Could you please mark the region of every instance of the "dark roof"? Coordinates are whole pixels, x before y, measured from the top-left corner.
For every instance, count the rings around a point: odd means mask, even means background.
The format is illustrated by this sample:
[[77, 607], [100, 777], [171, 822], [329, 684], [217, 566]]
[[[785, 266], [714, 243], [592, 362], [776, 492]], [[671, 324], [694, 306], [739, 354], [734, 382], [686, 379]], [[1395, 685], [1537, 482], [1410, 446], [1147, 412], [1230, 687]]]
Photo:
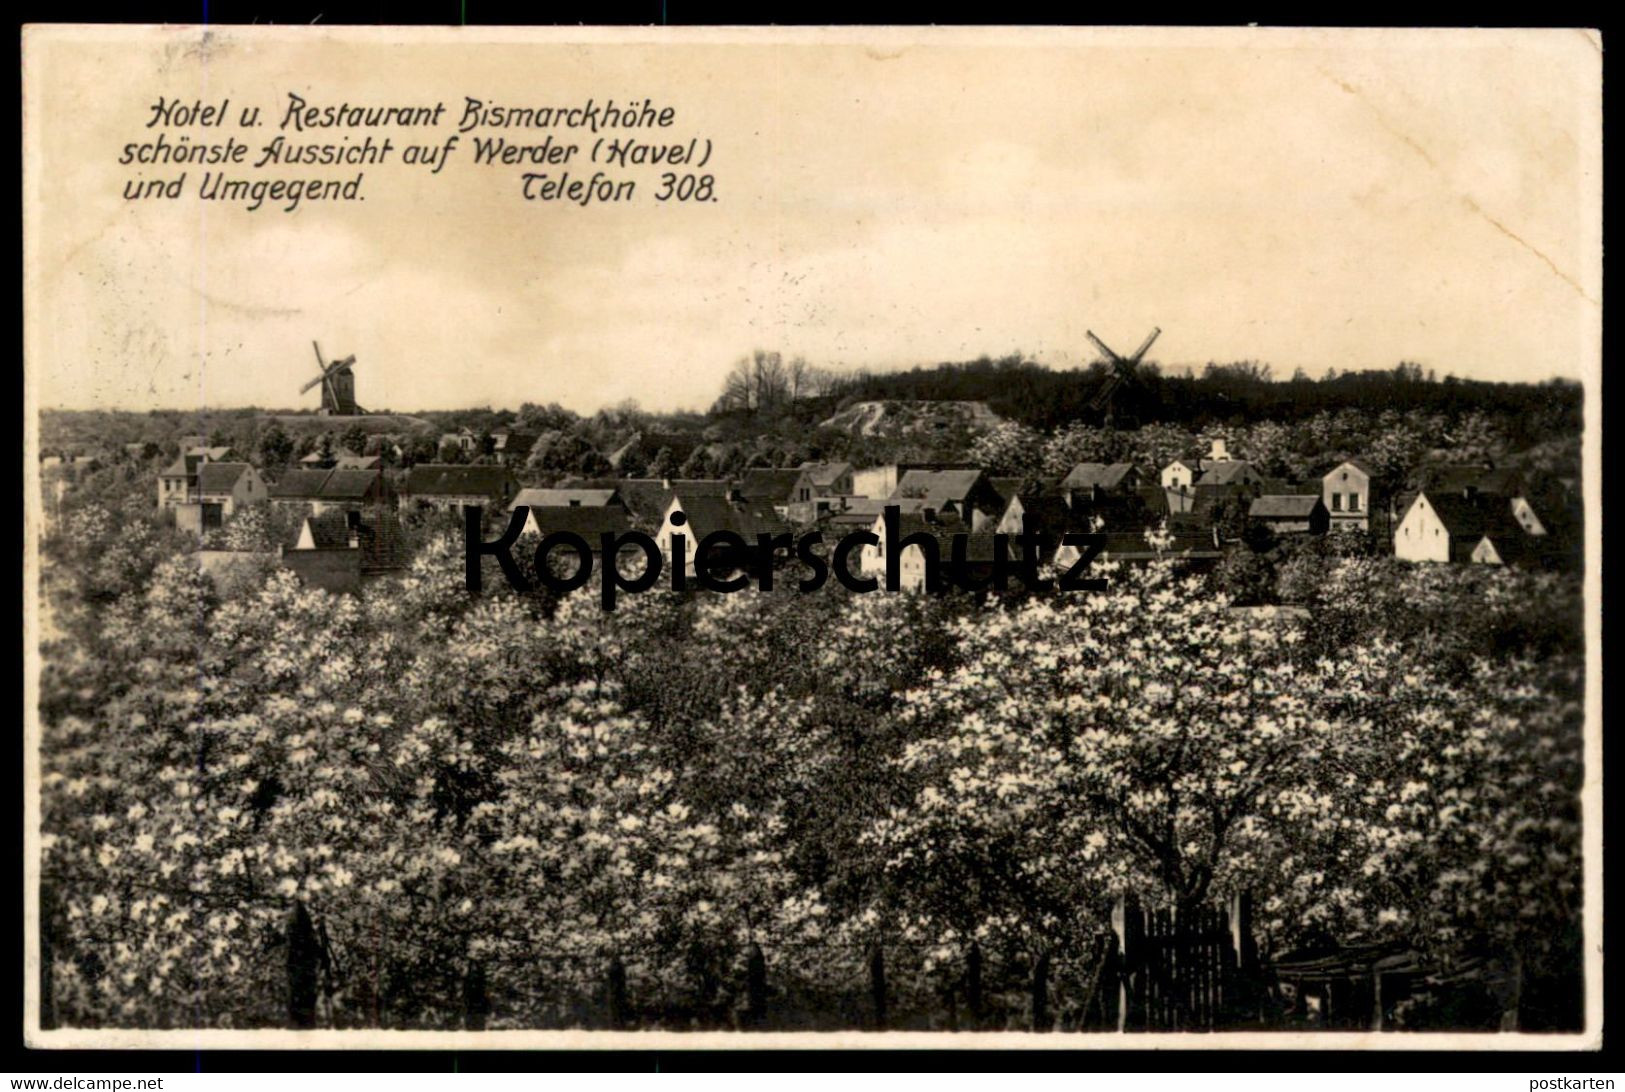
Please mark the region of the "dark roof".
[[1172, 541], [1161, 554], [1148, 542], [1145, 531], [1107, 532], [1103, 553], [1111, 560], [1142, 560], [1159, 558], [1217, 558], [1223, 554], [1215, 545], [1210, 531], [1180, 531], [1170, 529]]
[[1251, 464], [1240, 460], [1209, 462], [1199, 483], [1205, 485], [1229, 485], [1244, 480], [1253, 474]]
[[364, 499], [374, 487], [381, 485], [382, 480], [377, 470], [346, 469], [340, 468], [326, 472], [327, 476], [321, 487], [320, 496], [324, 499]]
[[1491, 468], [1475, 464], [1438, 466], [1425, 469], [1420, 476], [1426, 490], [1430, 493], [1464, 492], [1469, 489], [1482, 493], [1513, 495], [1521, 491], [1522, 485], [1521, 476], [1516, 470], [1507, 468]]
[[1311, 518], [1317, 508], [1322, 506], [1320, 495], [1290, 494], [1266, 494], [1254, 499], [1249, 509], [1249, 516], [1255, 518], [1281, 518], [1298, 520]]
[[[938, 559], [945, 564], [953, 557], [955, 536], [964, 536], [963, 558], [969, 562], [992, 562], [995, 558], [994, 541], [998, 536], [991, 532], [971, 532], [969, 524], [953, 516], [925, 518], [926, 505], [900, 510], [898, 522], [899, 539], [922, 533], [929, 534], [938, 541]], [[1007, 543], [1007, 555], [1013, 558], [1018, 552], [1011, 543]]]
[[604, 533], [624, 533], [632, 528], [631, 517], [625, 509], [617, 506], [554, 505], [554, 506], [530, 506], [530, 519], [534, 520], [538, 531], [543, 535], [559, 532], [568, 532], [583, 536], [594, 549], [599, 545], [599, 536]]
[[451, 464], [418, 464], [411, 468], [406, 487], [407, 492], [416, 495], [482, 495], [494, 497], [502, 496], [514, 482], [511, 472], [505, 467], [486, 465], [475, 466]]
[[807, 474], [809, 481], [816, 487], [828, 488], [832, 486], [838, 479], [851, 473], [853, 468], [849, 462], [804, 462], [800, 469]]
[[332, 511], [308, 516], [288, 534], [286, 548], [295, 551], [305, 527], [309, 527], [314, 548], [325, 550], [349, 549], [352, 525], [357, 536], [363, 570], [383, 570], [403, 567], [405, 558], [398, 520], [393, 513], [387, 511], [376, 516], [350, 511]]
[[647, 523], [658, 523], [663, 519], [670, 502], [672, 494], [659, 479], [626, 479], [619, 482], [618, 491], [627, 509], [638, 519]]
[[1091, 530], [1092, 506], [1085, 503], [1069, 505], [1064, 496], [1055, 494], [1018, 495], [1022, 511], [1023, 524], [1048, 534], [1076, 531], [1087, 532]]
[[1425, 493], [1421, 495], [1431, 506], [1451, 538], [1469, 538], [1475, 541], [1486, 531], [1486, 518], [1485, 505], [1479, 498], [1469, 498], [1453, 493]]
[[196, 474], [198, 466], [204, 461], [201, 455], [193, 454], [183, 454], [161, 472], [162, 477], [190, 477]]
[[317, 549], [339, 549], [348, 548], [350, 531], [346, 512], [329, 512], [306, 517], [302, 524], [293, 530], [291, 548], [296, 547], [306, 526], [310, 529], [313, 547]]
[[1121, 462], [1112, 464], [1090, 463], [1076, 464], [1062, 482], [1064, 488], [1083, 489], [1097, 487], [1109, 490], [1118, 488], [1130, 474], [1138, 469], [1133, 463]]
[[910, 470], [902, 476], [893, 494], [896, 498], [923, 498], [935, 508], [948, 503], [962, 503], [970, 498], [983, 478], [982, 471], [975, 469], [951, 470]]
[[724, 479], [671, 479], [670, 484], [670, 491], [682, 498], [686, 504], [689, 497], [726, 497], [732, 487], [731, 483]]
[[780, 505], [789, 500], [794, 489], [802, 477], [803, 471], [799, 469], [753, 468], [746, 470], [740, 482], [739, 491], [747, 500], [764, 501]]
[[494, 442], [493, 451], [519, 456], [528, 455], [537, 441], [538, 437], [532, 434], [523, 432], [508, 432], [495, 434], [493, 438]]
[[230, 492], [244, 473], [252, 469], [248, 463], [204, 462], [198, 468], [198, 489], [200, 493], [221, 493]]
[[789, 528], [773, 511], [771, 507], [757, 502], [733, 503], [724, 497], [712, 496], [680, 497], [687, 522], [685, 529], [695, 543], [714, 531], [731, 531], [744, 537], [748, 543], [754, 544], [756, 534], [786, 532]]
[[274, 498], [315, 498], [320, 496], [322, 487], [331, 471], [323, 470], [296, 469], [284, 472], [281, 477], [270, 489], [270, 495]]
[[1314, 481], [1296, 482], [1285, 479], [1265, 477], [1261, 479], [1263, 495], [1291, 496], [1296, 495], [1321, 497], [1324, 490], [1324, 484], [1318, 476]]

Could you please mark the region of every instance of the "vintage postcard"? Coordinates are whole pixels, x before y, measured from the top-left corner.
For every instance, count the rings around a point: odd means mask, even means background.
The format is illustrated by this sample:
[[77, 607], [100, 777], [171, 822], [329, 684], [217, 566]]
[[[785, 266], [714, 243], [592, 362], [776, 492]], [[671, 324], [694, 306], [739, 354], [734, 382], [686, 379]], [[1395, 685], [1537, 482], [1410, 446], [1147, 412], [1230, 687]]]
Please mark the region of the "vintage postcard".
[[1600, 644], [1601, 36], [1588, 30], [150, 27], [34, 25], [23, 30], [25, 315], [25, 1039], [36, 1047], [775, 1047], [1587, 1049], [1601, 1037]]

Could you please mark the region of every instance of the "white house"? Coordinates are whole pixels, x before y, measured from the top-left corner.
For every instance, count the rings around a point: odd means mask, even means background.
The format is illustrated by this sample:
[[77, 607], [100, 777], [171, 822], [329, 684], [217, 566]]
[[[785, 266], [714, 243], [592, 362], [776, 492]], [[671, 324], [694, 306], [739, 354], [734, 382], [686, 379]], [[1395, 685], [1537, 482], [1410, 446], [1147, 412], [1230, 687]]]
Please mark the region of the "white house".
[[1323, 493], [1322, 500], [1330, 517], [1331, 531], [1346, 530], [1368, 531], [1370, 527], [1371, 497], [1371, 472], [1368, 466], [1358, 459], [1347, 459], [1328, 471], [1322, 478]]
[[197, 476], [198, 500], [205, 505], [218, 505], [222, 516], [228, 518], [240, 507], [268, 500], [268, 487], [255, 468], [248, 463], [206, 462], [198, 467]]
[[1161, 483], [1164, 489], [1186, 492], [1193, 486], [1199, 469], [1183, 459], [1176, 459], [1161, 470]]

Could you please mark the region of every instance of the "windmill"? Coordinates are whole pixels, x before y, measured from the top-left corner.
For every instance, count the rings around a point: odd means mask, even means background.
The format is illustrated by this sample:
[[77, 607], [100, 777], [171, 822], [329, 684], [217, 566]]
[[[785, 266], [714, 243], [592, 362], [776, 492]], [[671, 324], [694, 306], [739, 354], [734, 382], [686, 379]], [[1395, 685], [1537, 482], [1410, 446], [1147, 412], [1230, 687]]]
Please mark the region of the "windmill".
[[322, 406], [320, 411], [323, 415], [354, 416], [364, 412], [357, 404], [355, 399], [354, 356], [325, 363], [317, 343], [313, 342], [319, 367], [319, 375], [305, 384], [300, 391], [302, 395], [320, 383], [322, 387]]
[[1160, 328], [1153, 328], [1152, 332], [1131, 356], [1123, 357], [1109, 347], [1091, 331], [1086, 331], [1087, 336], [1111, 365], [1111, 370], [1090, 402], [1092, 408], [1103, 413], [1104, 424], [1108, 427], [1113, 427], [1112, 400], [1118, 389], [1125, 383], [1133, 379], [1138, 365], [1160, 333]]

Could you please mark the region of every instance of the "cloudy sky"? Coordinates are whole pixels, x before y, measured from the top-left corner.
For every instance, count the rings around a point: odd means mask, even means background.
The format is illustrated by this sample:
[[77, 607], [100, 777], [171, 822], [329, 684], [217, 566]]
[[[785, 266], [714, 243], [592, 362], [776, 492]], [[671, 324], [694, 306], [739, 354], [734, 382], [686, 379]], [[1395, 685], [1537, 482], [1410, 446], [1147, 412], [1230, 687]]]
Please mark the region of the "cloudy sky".
[[[1583, 33], [953, 32], [693, 33], [656, 45], [583, 30], [505, 42], [492, 32], [283, 31], [143, 32], [34, 33], [24, 45], [29, 367], [42, 406], [128, 408], [316, 405], [297, 388], [314, 374], [313, 339], [328, 356], [355, 354], [361, 404], [396, 411], [557, 401], [582, 412], [629, 397], [652, 409], [704, 407], [732, 361], [760, 347], [834, 366], [901, 366], [1021, 350], [1060, 368], [1089, 362], [1085, 328], [1125, 350], [1160, 325], [1155, 357], [1170, 365], [1256, 358], [1281, 373], [1391, 367], [1400, 360], [1482, 379], [1581, 377], [1594, 369], [1600, 292], [1600, 58]], [[670, 140], [712, 139], [716, 203], [653, 202], [659, 171], [637, 171], [638, 201], [584, 208], [522, 200], [519, 167], [474, 165], [468, 136], [441, 174], [401, 165], [368, 169], [364, 202], [307, 204], [294, 213], [224, 203], [123, 200], [119, 149], [154, 134], [144, 126], [158, 95], [265, 108], [260, 130], [212, 129], [204, 139], [268, 141], [291, 91], [316, 104], [445, 104], [454, 117], [466, 95], [520, 107], [649, 98], [676, 111]], [[392, 138], [439, 145], [453, 126], [441, 130]], [[511, 130], [508, 137], [540, 142], [546, 130]]]

